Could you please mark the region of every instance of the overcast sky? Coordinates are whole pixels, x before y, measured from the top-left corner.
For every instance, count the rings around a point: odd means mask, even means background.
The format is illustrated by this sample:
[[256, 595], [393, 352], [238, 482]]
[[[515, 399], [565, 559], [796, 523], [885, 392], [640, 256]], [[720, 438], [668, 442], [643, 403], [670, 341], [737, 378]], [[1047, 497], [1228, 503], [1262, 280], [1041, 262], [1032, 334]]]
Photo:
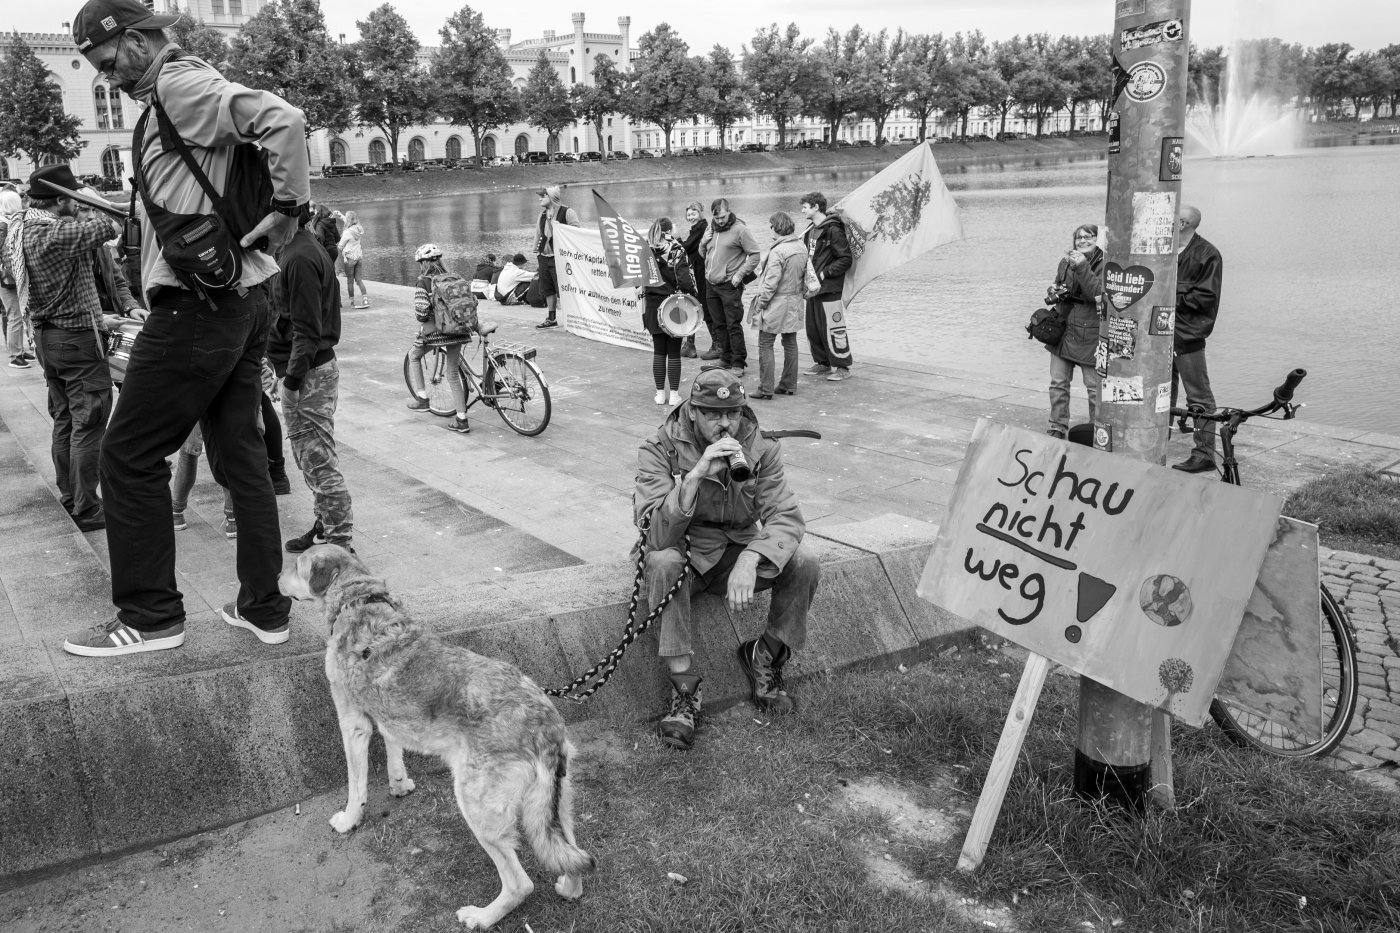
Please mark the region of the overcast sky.
[[[1018, 33], [1085, 34], [1108, 32], [1113, 25], [1114, 0], [759, 0], [688, 0], [678, 3], [597, 2], [593, 0], [530, 0], [524, 3], [481, 2], [473, 3], [491, 27], [512, 29], [514, 40], [539, 36], [546, 29], [572, 33], [572, 12], [585, 12], [587, 31], [615, 33], [617, 16], [630, 15], [632, 42], [663, 20], [671, 24], [697, 55], [720, 43], [737, 53], [760, 26], [796, 22], [805, 36], [821, 36], [830, 26], [845, 31], [857, 22], [866, 28], [951, 33], [979, 29], [990, 39], [1006, 38]], [[1400, 3], [1395, 0], [1195, 0], [1190, 26], [1191, 38], [1200, 46], [1226, 45], [1235, 37], [1276, 37], [1307, 46], [1346, 41], [1359, 49], [1376, 49], [1400, 41]], [[38, 3], [5, 0], [0, 28], [24, 31], [59, 31], [81, 6], [78, 0]], [[401, 0], [395, 5], [426, 45], [434, 45], [443, 20], [462, 5], [454, 0]], [[348, 42], [357, 36], [356, 24], [383, 0], [322, 0], [331, 34], [345, 33]]]

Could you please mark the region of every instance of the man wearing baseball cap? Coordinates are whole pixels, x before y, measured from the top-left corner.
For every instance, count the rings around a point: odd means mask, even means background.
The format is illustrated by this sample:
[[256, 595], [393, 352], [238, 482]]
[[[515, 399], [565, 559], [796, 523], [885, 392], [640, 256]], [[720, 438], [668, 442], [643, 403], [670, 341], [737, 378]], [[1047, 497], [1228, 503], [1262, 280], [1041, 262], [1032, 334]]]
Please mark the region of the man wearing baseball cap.
[[[115, 618], [65, 640], [66, 652], [101, 657], [179, 647], [185, 638], [185, 607], [175, 579], [175, 543], [167, 461], [197, 424], [203, 424], [214, 475], [231, 492], [237, 527], [238, 597], [223, 608], [222, 619], [271, 645], [287, 641], [290, 603], [276, 585], [282, 559], [278, 515], [264, 444], [256, 423], [261, 397], [261, 360], [270, 320], [265, 282], [279, 270], [261, 244], [284, 242], [310, 196], [304, 115], [278, 96], [227, 81], [212, 65], [184, 53], [164, 32], [179, 16], [153, 13], [137, 0], [88, 0], [73, 19], [72, 35], [79, 52], [120, 91], [148, 106], [132, 135], [137, 189], [144, 206], [141, 280], [150, 314], [134, 344], [122, 390], [102, 447], [100, 470], [105, 503]], [[189, 271], [187, 256], [177, 272], [161, 249], [178, 247], [183, 233], [217, 211], [190, 161], [225, 200], [224, 220], [251, 208], [238, 241], [215, 245], [231, 280], [212, 287]]]
[[556, 316], [558, 297], [558, 285], [555, 262], [554, 225], [579, 226], [579, 218], [576, 212], [562, 202], [562, 189], [558, 184], [537, 189], [541, 211], [537, 221], [537, 241], [536, 246], [538, 277], [540, 281], [541, 291], [546, 301], [547, 317], [536, 328], [548, 328], [557, 326]]
[[34, 329], [37, 358], [47, 383], [49, 409], [52, 419], [51, 455], [63, 504], [81, 532], [99, 531], [105, 526], [104, 508], [98, 494], [100, 449], [112, 407], [112, 383], [105, 350], [97, 333], [103, 317], [94, 261], [96, 253], [118, 231], [105, 217], [80, 218], [80, 205], [74, 198], [82, 186], [66, 163], [38, 168], [29, 178], [30, 207], [12, 218], [3, 261], [6, 273], [16, 279], [18, 300], [28, 311]]
[[693, 592], [723, 594], [731, 611], [739, 612], [755, 606], [755, 592], [773, 589], [764, 633], [737, 646], [740, 663], [750, 683], [753, 702], [763, 711], [775, 715], [792, 711], [795, 703], [784, 688], [783, 669], [792, 652], [805, 644], [807, 614], [821, 574], [819, 559], [801, 543], [806, 525], [797, 501], [784, 476], [780, 443], [763, 437], [740, 380], [729, 371], [717, 369], [699, 373], [686, 400], [671, 413], [654, 436], [640, 447], [633, 511], [639, 528], [644, 528], [644, 578], [650, 612], [680, 580], [680, 586], [661, 613], [659, 654], [666, 664], [673, 691], [658, 729], [662, 741], [679, 750], [690, 749], [702, 704], [700, 672], [696, 669], [690, 599]]

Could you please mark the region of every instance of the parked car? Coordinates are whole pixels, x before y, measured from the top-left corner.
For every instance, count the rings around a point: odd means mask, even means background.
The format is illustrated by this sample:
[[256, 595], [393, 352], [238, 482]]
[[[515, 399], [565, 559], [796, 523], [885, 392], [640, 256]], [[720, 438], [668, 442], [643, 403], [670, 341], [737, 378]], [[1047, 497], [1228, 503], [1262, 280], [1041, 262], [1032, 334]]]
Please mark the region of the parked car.
[[837, 148], [850, 148], [854, 146], [850, 141], [844, 140], [837, 140], [836, 144]]
[[796, 144], [796, 149], [813, 149], [820, 148], [826, 145], [824, 141], [813, 139], [804, 139]]
[[361, 162], [354, 163], [355, 167], [359, 168], [362, 174], [370, 175], [386, 173], [391, 163], [380, 163]]
[[861, 139], [856, 141], [852, 144], [856, 147], [867, 148], [874, 148], [875, 144], [869, 140]]
[[629, 160], [631, 157], [625, 151], [617, 150], [609, 153], [609, 158], [615, 160]]
[[648, 149], [639, 149], [634, 150], [633, 155], [634, 158], [643, 159], [656, 158], [656, 155]]
[[581, 162], [597, 162], [602, 161], [602, 153], [598, 151], [586, 151], [577, 154], [577, 160]]
[[565, 163], [578, 161], [576, 156], [572, 153], [564, 152], [558, 152], [550, 157], [549, 161], [555, 163]]
[[758, 143], [746, 143], [738, 146], [738, 151], [743, 153], [760, 152], [766, 151], [766, 147], [762, 144]]
[[323, 172], [323, 177], [350, 176], [364, 175], [365, 171], [360, 165], [344, 164], [326, 166]]
[[969, 138], [975, 141], [994, 141], [992, 136], [986, 133], [979, 133]]
[[547, 152], [539, 151], [528, 151], [524, 157], [524, 161], [529, 164], [541, 164], [550, 162], [550, 157]]

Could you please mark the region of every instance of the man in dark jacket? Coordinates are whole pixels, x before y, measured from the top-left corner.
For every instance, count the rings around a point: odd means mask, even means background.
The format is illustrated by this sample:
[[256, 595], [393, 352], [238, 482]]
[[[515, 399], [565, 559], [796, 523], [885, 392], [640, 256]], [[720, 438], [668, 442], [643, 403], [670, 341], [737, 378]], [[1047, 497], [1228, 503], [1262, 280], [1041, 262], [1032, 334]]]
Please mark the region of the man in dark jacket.
[[[1184, 387], [1188, 407], [1199, 406], [1209, 411], [1216, 407], [1208, 374], [1205, 353], [1206, 341], [1213, 329], [1218, 312], [1223, 274], [1223, 261], [1219, 250], [1196, 232], [1201, 220], [1201, 212], [1194, 206], [1182, 205], [1179, 218], [1177, 290], [1174, 338], [1175, 357], [1173, 367], [1171, 404], [1176, 407], [1178, 379]], [[1187, 460], [1174, 465], [1174, 469], [1197, 473], [1215, 470], [1215, 422], [1196, 420], [1195, 425], [1194, 450]]]
[[[821, 562], [802, 543], [806, 525], [795, 496], [784, 478], [781, 445], [762, 436], [740, 380], [727, 370], [701, 371], [692, 385], [688, 401], [678, 406], [639, 451], [633, 513], [639, 527], [645, 526], [645, 583], [650, 610], [680, 581], [680, 587], [661, 614], [659, 653], [666, 663], [673, 691], [658, 731], [668, 746], [689, 750], [702, 703], [699, 672], [694, 668], [690, 597], [693, 592], [723, 593], [732, 612], [753, 606], [755, 591], [773, 589], [764, 635], [738, 645], [739, 660], [749, 680], [753, 701], [771, 715], [790, 712], [795, 705], [783, 688], [782, 671], [792, 652], [805, 644], [807, 613], [819, 580]], [[741, 454], [751, 471], [743, 480], [736, 475], [735, 456]], [[688, 561], [683, 541], [689, 536]]]
[[805, 375], [826, 375], [828, 381], [842, 381], [849, 378], [853, 359], [849, 350], [844, 306], [841, 299], [844, 278], [853, 261], [843, 220], [835, 214], [827, 214], [827, 199], [821, 192], [813, 192], [803, 196], [800, 205], [802, 214], [811, 224], [804, 237], [817, 283], [816, 289], [807, 295], [806, 330], [814, 364]]
[[341, 299], [332, 261], [311, 232], [308, 211], [302, 223], [279, 252], [278, 308], [268, 342], [268, 359], [283, 385], [281, 396], [286, 433], [295, 460], [313, 494], [314, 524], [309, 532], [285, 542], [287, 551], [298, 554], [316, 543], [331, 543], [350, 548], [353, 526], [352, 500], [339, 467], [334, 435], [334, 417], [338, 401], [339, 374], [335, 351], [341, 331]]

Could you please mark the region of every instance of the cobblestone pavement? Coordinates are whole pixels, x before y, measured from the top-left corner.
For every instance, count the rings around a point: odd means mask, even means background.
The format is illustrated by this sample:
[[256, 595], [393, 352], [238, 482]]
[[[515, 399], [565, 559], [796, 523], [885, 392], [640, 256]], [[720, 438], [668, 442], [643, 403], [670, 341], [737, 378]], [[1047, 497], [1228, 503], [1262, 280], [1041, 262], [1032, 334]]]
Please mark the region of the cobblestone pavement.
[[1387, 560], [1362, 554], [1324, 549], [1322, 559], [1323, 580], [1331, 593], [1342, 604], [1355, 630], [1358, 651], [1359, 693], [1356, 713], [1348, 734], [1334, 756], [1334, 763], [1378, 784], [1400, 791], [1400, 561]]

